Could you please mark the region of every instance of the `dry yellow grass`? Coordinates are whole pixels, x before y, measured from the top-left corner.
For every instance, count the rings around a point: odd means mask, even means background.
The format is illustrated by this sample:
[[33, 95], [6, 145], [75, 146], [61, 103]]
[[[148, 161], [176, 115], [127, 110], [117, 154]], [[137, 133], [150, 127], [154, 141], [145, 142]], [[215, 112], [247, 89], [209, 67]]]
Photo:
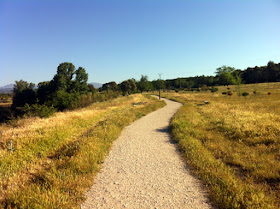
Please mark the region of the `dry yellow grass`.
[[[218, 93], [204, 92], [190, 92], [168, 93], [163, 95], [167, 97], [185, 103], [184, 107], [178, 113], [173, 122], [173, 133], [175, 137], [188, 154], [188, 158], [192, 158], [192, 162], [189, 161], [198, 171], [201, 178], [208, 182], [216, 193], [213, 197], [220, 207], [229, 208], [260, 208], [267, 207], [280, 208], [280, 141], [279, 137], [280, 131], [280, 83], [270, 83], [268, 84], [241, 85], [240, 92], [250, 92], [248, 97], [238, 96], [238, 90], [236, 86], [220, 87]], [[228, 185], [228, 189], [218, 192], [217, 188], [221, 189], [221, 179], [224, 183], [223, 186]], [[229, 90], [233, 92], [233, 96], [222, 95], [221, 92]], [[195, 154], [194, 150], [201, 153], [199, 155]], [[245, 195], [243, 190], [250, 191]], [[216, 172], [218, 165], [219, 173]], [[213, 178], [216, 179], [213, 184]], [[235, 188], [234, 192], [231, 188]], [[221, 162], [223, 166], [219, 165]]]
[[[32, 118], [23, 119], [11, 124], [4, 124], [0, 126], [0, 180], [0, 207], [18, 207], [23, 208], [27, 207], [42, 208], [63, 208], [76, 207], [83, 197], [84, 191], [92, 181], [94, 173], [98, 171], [99, 165], [110, 147], [112, 142], [118, 135], [123, 127], [134, 120], [163, 105], [163, 103], [141, 95], [135, 95], [127, 97], [122, 97], [112, 100], [104, 102], [96, 103], [88, 107], [73, 111], [57, 113], [48, 119]], [[132, 105], [139, 102], [146, 102], [139, 105]]]

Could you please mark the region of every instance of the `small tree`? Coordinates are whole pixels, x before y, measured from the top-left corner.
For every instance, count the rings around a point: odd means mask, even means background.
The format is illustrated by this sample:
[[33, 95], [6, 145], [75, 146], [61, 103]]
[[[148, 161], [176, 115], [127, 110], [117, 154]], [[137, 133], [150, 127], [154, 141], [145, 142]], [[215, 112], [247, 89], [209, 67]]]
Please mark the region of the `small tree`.
[[36, 84], [26, 82], [26, 81], [21, 80], [19, 81], [15, 81], [16, 84], [14, 85], [13, 94], [14, 92], [12, 108], [15, 110], [18, 107], [22, 107], [26, 104], [35, 104], [36, 102], [36, 93], [34, 89], [35, 85]]
[[136, 83], [134, 79], [129, 79], [125, 81], [124, 81], [120, 84], [120, 88], [124, 95], [126, 94], [127, 95], [135, 92], [137, 89]]

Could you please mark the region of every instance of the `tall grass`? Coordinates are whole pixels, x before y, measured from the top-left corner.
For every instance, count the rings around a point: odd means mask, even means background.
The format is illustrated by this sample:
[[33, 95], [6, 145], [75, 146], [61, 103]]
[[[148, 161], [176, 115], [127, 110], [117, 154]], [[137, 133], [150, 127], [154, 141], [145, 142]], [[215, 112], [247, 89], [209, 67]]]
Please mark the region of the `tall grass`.
[[[176, 141], [178, 141], [185, 154], [187, 162], [193, 167], [193, 172], [207, 184], [211, 190], [210, 195], [213, 201], [217, 204], [219, 208], [280, 208], [280, 141], [279, 137], [280, 129], [280, 122], [279, 118], [280, 108], [279, 104], [280, 98], [280, 86], [277, 82], [273, 84], [243, 85], [241, 88], [241, 92], [245, 91], [250, 93], [248, 97], [238, 96], [235, 86], [225, 87], [219, 87], [220, 90], [216, 93], [207, 92], [199, 93], [188, 93], [184, 92], [176, 93], [169, 93], [162, 95], [177, 101], [183, 102], [184, 106], [178, 111], [172, 122], [172, 133]], [[233, 92], [233, 96], [223, 95], [220, 93], [229, 89]]]
[[[64, 112], [60, 112], [51, 117], [46, 119], [34, 118], [19, 120], [16, 124], [4, 125], [0, 126], [0, 132], [1, 138], [0, 145], [0, 207], [5, 208], [78, 208], [80, 204], [84, 199], [85, 190], [92, 184], [95, 175], [99, 169], [114, 140], [118, 137], [122, 129], [127, 125], [138, 118], [158, 108], [164, 106], [164, 103], [150, 97], [139, 95], [134, 95], [127, 97], [122, 97], [104, 102], [98, 102], [86, 108], [74, 111]], [[139, 105], [133, 105], [133, 103], [146, 102]]]

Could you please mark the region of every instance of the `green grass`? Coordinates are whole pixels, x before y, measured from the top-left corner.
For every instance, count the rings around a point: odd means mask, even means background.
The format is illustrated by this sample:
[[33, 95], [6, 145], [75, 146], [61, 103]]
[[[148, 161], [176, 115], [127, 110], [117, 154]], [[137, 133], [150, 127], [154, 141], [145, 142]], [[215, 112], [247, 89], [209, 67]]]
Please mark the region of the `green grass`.
[[[134, 96], [124, 97], [105, 102], [101, 102], [80, 110], [63, 113], [59, 113], [48, 119], [30, 119], [23, 121], [16, 127], [2, 126], [0, 130], [2, 132], [4, 146], [11, 138], [8, 136], [13, 133], [12, 139], [17, 143], [14, 151], [8, 151], [7, 147], [3, 146], [1, 151], [0, 166], [1, 180], [0, 207], [5, 208], [79, 208], [81, 203], [84, 199], [85, 192], [93, 183], [95, 174], [98, 172], [103, 161], [110, 149], [113, 142], [119, 135], [122, 129], [135, 120], [165, 105], [165, 104], [147, 96], [135, 95]], [[133, 102], [146, 101], [141, 105], [133, 106]]]

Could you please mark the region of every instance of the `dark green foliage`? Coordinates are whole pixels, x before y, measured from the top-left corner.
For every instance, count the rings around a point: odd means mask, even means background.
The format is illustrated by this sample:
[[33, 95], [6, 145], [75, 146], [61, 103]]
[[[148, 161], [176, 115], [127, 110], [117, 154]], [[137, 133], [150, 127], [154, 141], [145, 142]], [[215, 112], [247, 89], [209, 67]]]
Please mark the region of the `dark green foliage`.
[[51, 100], [52, 97], [51, 92], [52, 94], [52, 90], [50, 86], [50, 82], [48, 81], [46, 82], [41, 82], [38, 84], [37, 95], [38, 100], [39, 104], [43, 104], [50, 100]]
[[118, 91], [119, 89], [118, 84], [117, 86], [116, 82], [113, 81], [108, 83], [103, 84], [101, 88], [100, 87], [100, 91], [111, 91], [109, 90], [114, 91]]
[[[248, 67], [248, 68], [244, 70], [236, 69], [232, 67], [227, 66], [223, 66], [219, 68], [217, 68], [216, 72], [216, 76], [199, 76], [182, 78], [172, 79], [164, 81], [164, 85], [167, 89], [172, 90], [182, 88], [198, 88], [204, 85], [208, 86], [225, 85], [231, 85], [233, 84], [238, 86], [243, 83], [255, 83], [272, 82], [276, 82], [280, 81], [280, 63], [277, 64], [271, 61], [265, 66], [259, 67], [257, 66], [253, 68]], [[156, 80], [152, 82], [153, 86], [153, 90], [158, 90], [158, 85]]]
[[97, 91], [94, 86], [95, 85], [89, 84], [88, 85], [89, 92], [94, 93]]
[[[78, 106], [80, 96], [89, 92], [89, 86], [87, 85], [88, 75], [84, 68], [80, 67], [75, 71], [75, 66], [71, 63], [66, 62], [60, 64], [57, 69], [57, 73], [50, 82], [45, 82], [39, 83], [38, 88], [38, 95], [37, 95], [40, 104], [45, 104], [48, 106], [53, 106], [61, 111], [67, 109], [72, 109]], [[95, 88], [91, 88], [92, 92]]]
[[143, 76], [145, 75], [141, 75], [141, 77], [140, 81], [137, 82], [137, 87], [140, 91], [142, 93], [144, 91], [148, 91], [152, 89], [152, 85], [150, 81], [148, 81], [148, 77], [147, 75]]
[[214, 93], [218, 91], [218, 88], [214, 87], [212, 87], [211, 90], [212, 93]]
[[88, 105], [90, 100], [92, 101], [93, 99], [84, 99], [81, 103], [81, 96], [89, 93], [89, 89], [92, 93], [95, 91], [94, 87], [87, 84], [88, 76], [84, 68], [80, 67], [76, 70], [74, 65], [72, 63], [64, 62], [59, 65], [56, 73], [51, 81], [44, 82], [38, 83], [38, 89], [34, 90], [35, 85], [21, 80], [16, 82], [14, 89], [13, 105], [12, 106], [17, 115], [25, 114], [33, 116], [47, 117], [54, 113], [56, 109], [61, 111], [67, 109], [71, 109], [79, 107], [86, 104]]
[[253, 68], [248, 67], [243, 73], [242, 76], [243, 80], [247, 83], [256, 83], [271, 82], [275, 82], [280, 81], [280, 63], [276, 64], [274, 62], [270, 61], [269, 61], [267, 65], [268, 66], [264, 66], [260, 67], [256, 66]]
[[124, 81], [120, 84], [120, 88], [123, 93], [123, 95], [126, 95], [136, 92], [137, 88], [136, 83], [134, 79], [129, 79], [125, 81]]
[[0, 123], [5, 122], [10, 119], [12, 118], [13, 114], [12, 109], [9, 107], [1, 107], [0, 105]]
[[69, 63], [65, 62], [60, 64], [57, 69], [57, 73], [53, 78], [50, 83], [51, 89], [51, 91], [55, 92], [60, 90], [70, 92], [74, 87], [72, 79], [74, 75], [75, 70], [75, 66], [71, 63]]
[[74, 81], [72, 81], [70, 89], [71, 89], [70, 92], [76, 91], [74, 92], [79, 92], [79, 94], [83, 94], [87, 93], [89, 89], [88, 88], [87, 82], [88, 80], [88, 75], [85, 70], [84, 68], [80, 67], [75, 71], [76, 76]]
[[55, 92], [51, 95], [53, 95], [53, 99], [52, 100], [47, 102], [48, 106], [52, 105], [60, 111], [67, 109], [73, 109], [76, 107], [76, 103], [78, 102], [80, 94], [76, 92], [70, 93], [67, 92], [62, 90], [60, 90]]
[[153, 88], [154, 90], [165, 89], [166, 87], [166, 81], [159, 79], [157, 80], [153, 80], [152, 82]]
[[[17, 107], [23, 107], [26, 103], [29, 104], [35, 104], [37, 99], [36, 97], [36, 93], [34, 89], [35, 85], [33, 83], [29, 83], [25, 81], [21, 80], [19, 81], [15, 81], [14, 89], [13, 92], [14, 92], [12, 108], [14, 110], [16, 110]], [[20, 112], [17, 113], [20, 114]]]
[[21, 108], [24, 113], [29, 116], [37, 116], [41, 118], [47, 118], [54, 114], [56, 111], [56, 110], [53, 106], [49, 106], [37, 104], [29, 105], [30, 104], [25, 104], [25, 106]]
[[242, 95], [243, 96], [245, 97], [249, 95], [249, 93], [247, 92], [243, 92]]

